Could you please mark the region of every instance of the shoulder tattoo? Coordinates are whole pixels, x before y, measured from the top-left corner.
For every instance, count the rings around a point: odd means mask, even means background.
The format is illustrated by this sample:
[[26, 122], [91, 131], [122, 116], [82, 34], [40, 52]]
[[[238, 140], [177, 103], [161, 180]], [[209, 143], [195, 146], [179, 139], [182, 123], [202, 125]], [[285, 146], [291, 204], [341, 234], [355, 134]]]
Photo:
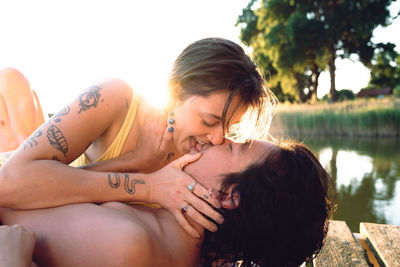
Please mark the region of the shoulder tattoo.
[[82, 93], [79, 97], [79, 102], [80, 110], [77, 112], [80, 113], [86, 111], [93, 107], [94, 108], [96, 108], [99, 102], [103, 102], [104, 100], [105, 99], [100, 99], [101, 95], [100, 92], [103, 88], [102, 85], [97, 85], [89, 88], [86, 92]]

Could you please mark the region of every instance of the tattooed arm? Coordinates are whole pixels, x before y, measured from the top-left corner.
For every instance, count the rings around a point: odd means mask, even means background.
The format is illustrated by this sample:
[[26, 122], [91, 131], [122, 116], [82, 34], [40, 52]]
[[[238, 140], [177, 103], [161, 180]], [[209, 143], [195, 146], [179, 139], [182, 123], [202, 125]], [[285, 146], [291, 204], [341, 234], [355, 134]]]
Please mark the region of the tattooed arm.
[[209, 206], [207, 202], [218, 208], [218, 202], [208, 197], [208, 190], [199, 184], [196, 187], [197, 196], [186, 188], [196, 181], [181, 170], [187, 164], [198, 159], [200, 155], [187, 155], [169, 164], [157, 172], [148, 174], [111, 172], [107, 173], [71, 167], [67, 165], [84, 152], [92, 158], [98, 158], [112, 142], [123, 124], [128, 110], [125, 103], [125, 99], [132, 99], [132, 89], [125, 83], [117, 80], [113, 80], [90, 88], [82, 94], [73, 102], [42, 126], [26, 140], [0, 170], [0, 206], [18, 209], [31, 209], [51, 207], [74, 203], [88, 202], [97, 203], [112, 201], [141, 201], [159, 204], [163, 207], [172, 212], [182, 227], [193, 236], [198, 235], [183, 216], [181, 209], [185, 203], [189, 203], [194, 207], [191, 217], [208, 229], [213, 229], [215, 225], [206, 219], [198, 211], [218, 222], [220, 215]]
[[[132, 200], [132, 195], [122, 190], [114, 190], [109, 186], [107, 174], [72, 168], [67, 165], [80, 155], [94, 142], [99, 146], [114, 137], [124, 121], [127, 110], [124, 99], [131, 99], [132, 89], [124, 82], [117, 80], [112, 80], [92, 87], [85, 91], [74, 101], [34, 132], [19, 148], [0, 170], [0, 206], [8, 206], [16, 208], [40, 208], [85, 201], [90, 202], [100, 202], [114, 200]], [[128, 182], [128, 188], [133, 189], [133, 183]], [[98, 148], [99, 153], [103, 152]]]

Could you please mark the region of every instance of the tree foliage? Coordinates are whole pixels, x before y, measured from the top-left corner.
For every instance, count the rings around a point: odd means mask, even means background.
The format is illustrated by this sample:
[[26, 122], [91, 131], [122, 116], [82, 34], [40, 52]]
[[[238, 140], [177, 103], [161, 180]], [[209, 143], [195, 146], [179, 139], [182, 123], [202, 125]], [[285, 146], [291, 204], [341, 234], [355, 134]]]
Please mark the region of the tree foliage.
[[376, 52], [373, 58], [370, 69], [371, 71], [371, 78], [369, 82], [369, 87], [387, 87], [394, 88], [400, 85], [400, 55], [395, 50], [395, 46], [393, 43], [389, 43], [383, 44], [381, 43], [377, 45]]
[[371, 40], [373, 30], [379, 25], [387, 26], [390, 22], [390, 15], [387, 8], [393, 0], [370, 0], [366, 1], [354, 0], [264, 0], [260, 1], [251, 0], [239, 17], [237, 23], [241, 28], [240, 38], [253, 49], [254, 55], [269, 64], [261, 65], [267, 73], [271, 73], [270, 81], [274, 89], [279, 84], [282, 93], [296, 95], [296, 99], [303, 102], [309, 100], [316, 93], [318, 85], [318, 78], [322, 70], [329, 69], [331, 77], [331, 96], [333, 101], [337, 101], [337, 95], [335, 83], [335, 60], [338, 56], [345, 58], [356, 53], [364, 64], [369, 65], [372, 58], [375, 47]]

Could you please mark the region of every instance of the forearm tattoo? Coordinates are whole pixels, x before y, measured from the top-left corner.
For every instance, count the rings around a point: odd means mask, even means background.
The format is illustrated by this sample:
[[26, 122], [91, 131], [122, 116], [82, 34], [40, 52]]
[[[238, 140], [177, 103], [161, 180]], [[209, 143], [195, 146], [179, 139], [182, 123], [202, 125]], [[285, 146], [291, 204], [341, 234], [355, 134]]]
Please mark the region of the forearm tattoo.
[[36, 139], [43, 135], [43, 131], [42, 133], [41, 128], [40, 128], [34, 132], [22, 145], [23, 145], [23, 150], [25, 150], [29, 147], [28, 146], [31, 148], [38, 145], [38, 143]]
[[115, 189], [119, 188], [121, 184], [120, 175], [123, 175], [124, 177], [124, 187], [126, 192], [132, 195], [135, 194], [136, 190], [135, 184], [144, 184], [146, 183], [142, 180], [136, 179], [132, 179], [131, 181], [131, 177], [127, 174], [111, 173], [113, 174], [108, 173], [110, 174], [107, 174], [108, 180], [108, 182], [111, 188]]
[[104, 101], [104, 99], [100, 99], [101, 96], [100, 91], [103, 89], [101, 84], [98, 86], [93, 86], [91, 87], [85, 92], [79, 96], [79, 102], [80, 110], [77, 112], [80, 113], [83, 111], [86, 111], [93, 107], [97, 107], [98, 103]]
[[47, 137], [49, 142], [52, 147], [61, 152], [65, 155], [63, 156], [66, 157], [66, 153], [68, 152], [68, 146], [67, 141], [65, 137], [59, 128], [54, 125], [50, 125], [48, 129], [47, 130]]

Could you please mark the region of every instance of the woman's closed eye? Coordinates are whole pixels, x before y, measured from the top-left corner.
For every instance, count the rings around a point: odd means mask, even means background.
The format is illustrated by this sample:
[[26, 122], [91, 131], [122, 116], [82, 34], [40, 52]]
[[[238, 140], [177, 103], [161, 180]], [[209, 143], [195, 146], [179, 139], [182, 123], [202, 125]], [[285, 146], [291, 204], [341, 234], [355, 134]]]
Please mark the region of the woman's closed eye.
[[202, 122], [205, 126], [212, 127], [216, 125], [217, 125], [218, 122], [215, 122], [211, 123], [204, 120], [202, 120]]

